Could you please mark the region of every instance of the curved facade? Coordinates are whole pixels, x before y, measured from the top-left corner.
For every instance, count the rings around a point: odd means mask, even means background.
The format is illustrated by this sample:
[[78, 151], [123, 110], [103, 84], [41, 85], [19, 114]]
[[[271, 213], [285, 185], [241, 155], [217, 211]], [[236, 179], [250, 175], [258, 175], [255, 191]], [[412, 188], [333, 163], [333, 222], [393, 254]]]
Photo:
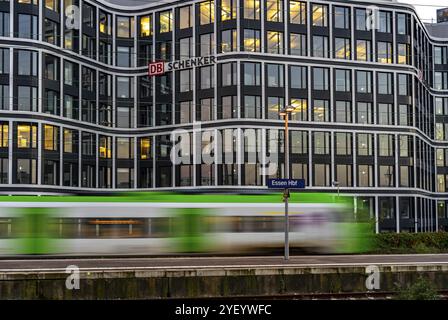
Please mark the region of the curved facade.
[[[448, 41], [430, 36], [412, 7], [390, 2], [332, 1], [251, 0], [177, 1], [134, 7], [116, 6], [103, 1], [61, 0], [0, 0], [0, 189], [3, 193], [78, 192], [152, 189], [264, 189], [268, 177], [284, 177], [283, 121], [277, 111], [285, 105], [294, 105], [295, 111], [290, 120], [290, 172], [292, 178], [305, 178], [308, 190], [353, 194], [377, 219], [377, 231], [429, 231], [448, 227], [448, 180]], [[148, 63], [154, 61], [176, 62], [177, 69], [148, 77]], [[172, 140], [180, 146], [176, 128], [189, 138], [187, 151], [170, 158]], [[279, 164], [265, 176], [263, 168], [269, 162]], [[208, 63], [191, 63], [193, 57], [210, 57]]]

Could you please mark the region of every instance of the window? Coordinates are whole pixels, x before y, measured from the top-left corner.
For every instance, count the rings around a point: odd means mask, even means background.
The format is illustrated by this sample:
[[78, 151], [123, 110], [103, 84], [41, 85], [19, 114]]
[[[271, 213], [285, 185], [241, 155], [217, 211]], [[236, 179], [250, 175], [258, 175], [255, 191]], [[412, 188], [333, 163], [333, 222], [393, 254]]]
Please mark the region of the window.
[[103, 136], [99, 136], [99, 157], [105, 159], [110, 159], [112, 156], [112, 142], [111, 137]]
[[18, 37], [20, 38], [24, 38], [37, 40], [39, 32], [38, 31], [38, 21], [37, 16], [24, 14], [18, 14]]
[[355, 9], [356, 30], [363, 31], [369, 30], [367, 28], [367, 24], [368, 18], [367, 13], [365, 9]]
[[307, 99], [296, 98], [292, 98], [290, 101], [290, 105], [293, 107], [294, 111], [295, 112], [291, 114], [291, 120], [302, 121], [307, 121], [308, 119], [308, 114]]
[[229, 29], [231, 30], [226, 30], [222, 31], [221, 36], [221, 52], [228, 52], [237, 51], [237, 33], [236, 29]]
[[171, 32], [172, 30], [172, 14], [171, 10], [170, 10], [159, 13], [159, 17], [160, 33], [164, 33]]
[[181, 29], [185, 29], [190, 28], [193, 26], [192, 11], [192, 7], [193, 6], [189, 5], [187, 6], [186, 6], [179, 8], [179, 28]]
[[148, 15], [140, 18], [140, 37], [150, 37], [152, 34], [152, 15]]
[[392, 187], [395, 185], [394, 180], [394, 167], [389, 165], [380, 165], [379, 168], [379, 186], [382, 187]]
[[335, 106], [335, 122], [346, 123], [351, 123], [352, 116], [351, 113], [351, 103], [348, 101], [336, 101]]
[[293, 1], [289, 1], [290, 22], [290, 23], [295, 24], [300, 24], [305, 25], [306, 23], [307, 15], [306, 6], [306, 2]]
[[328, 37], [324, 36], [313, 36], [313, 56], [316, 57], [328, 58]]
[[351, 155], [352, 153], [352, 135], [351, 133], [337, 132], [335, 135], [336, 151], [336, 155]]
[[448, 72], [434, 72], [434, 87], [438, 90], [444, 90], [448, 89]]
[[18, 93], [18, 104], [17, 106], [19, 111], [30, 111], [37, 112], [38, 99], [37, 88], [38, 87], [23, 86], [19, 86], [17, 87]]
[[22, 50], [18, 50], [17, 53], [18, 62], [17, 60], [18, 71], [18, 75], [35, 76], [39, 75], [38, 74], [38, 53], [34, 51]]
[[396, 46], [398, 46], [397, 53], [397, 63], [400, 64], [408, 64], [409, 62], [409, 45], [407, 44], [400, 43]]
[[373, 124], [373, 117], [372, 104], [368, 102], [357, 102], [357, 123], [364, 124]]
[[256, 20], [260, 20], [261, 14], [260, 0], [244, 0], [244, 19]]
[[94, 70], [86, 67], [82, 67], [82, 89], [85, 90], [92, 92], [96, 92], [95, 74]]
[[357, 85], [356, 92], [359, 93], [371, 93], [372, 91], [372, 73], [368, 71], [356, 71], [356, 77]]
[[221, 0], [221, 21], [236, 19], [237, 11], [237, 0]]
[[55, 151], [59, 150], [58, 149], [58, 128], [54, 126], [48, 125], [44, 125], [44, 150]]
[[404, 105], [400, 104], [399, 107], [399, 125], [406, 126], [412, 125], [411, 121], [410, 108], [408, 105]]
[[246, 96], [248, 95], [244, 96], [244, 107], [241, 113], [241, 117], [244, 118], [261, 118], [261, 97], [259, 96]]
[[95, 8], [92, 6], [84, 2], [83, 1], [82, 8], [82, 20], [83, 26], [94, 28], [95, 24]]
[[19, 124], [17, 127], [17, 146], [19, 149], [24, 148], [37, 148], [37, 125], [31, 125]]
[[407, 35], [408, 33], [408, 28], [407, 15], [402, 13], [397, 13], [397, 33], [400, 35]]
[[293, 55], [306, 56], [307, 54], [307, 39], [305, 34], [299, 34], [291, 33], [290, 36], [290, 54]]
[[78, 103], [73, 96], [69, 95], [64, 95], [64, 105], [63, 116], [68, 118], [75, 119], [79, 119]]
[[213, 55], [215, 52], [214, 33], [209, 33], [207, 34], [202, 34], [200, 37], [200, 52], [201, 56], [206, 56]]
[[151, 157], [151, 150], [152, 148], [151, 139], [150, 137], [146, 137], [144, 138], [140, 138], [140, 159], [145, 160], [150, 159]]
[[0, 110], [9, 110], [10, 108], [10, 102], [9, 89], [9, 85], [0, 85]]
[[45, 41], [51, 44], [58, 45], [59, 45], [59, 28], [58, 24], [48, 19], [45, 19], [44, 28], [44, 41]]
[[284, 86], [284, 82], [283, 77], [284, 73], [283, 69], [283, 65], [273, 64], [267, 64], [267, 86], [270, 87], [280, 87], [280, 88]]
[[205, 99], [201, 99], [200, 102], [200, 110], [197, 110], [197, 120], [200, 121], [209, 121], [214, 119], [214, 99], [212, 98], [207, 98]]
[[373, 166], [369, 165], [358, 165], [358, 186], [361, 187], [373, 187], [374, 185], [373, 172]]
[[9, 125], [6, 123], [0, 123], [0, 148], [7, 148], [9, 145]]
[[373, 154], [373, 134], [357, 134], [357, 155], [360, 156], [372, 156]]
[[335, 28], [344, 29], [350, 29], [350, 9], [346, 7], [340, 7], [336, 6], [333, 8], [334, 14], [334, 26]]
[[10, 30], [9, 13], [7, 12], [0, 12], [0, 36], [10, 37]]
[[35, 159], [17, 159], [17, 174], [16, 178], [18, 184], [36, 184], [37, 182], [37, 160]]
[[314, 100], [313, 101], [313, 121], [318, 122], [328, 122], [329, 120], [329, 101], [327, 100], [320, 100], [316, 99]]
[[314, 164], [314, 180], [313, 184], [316, 186], [329, 186], [330, 184], [330, 165], [326, 164]]
[[59, 60], [57, 57], [46, 54], [44, 54], [44, 75], [46, 79], [51, 80], [58, 80], [59, 76]]
[[72, 153], [74, 150], [73, 131], [73, 130], [68, 129], [64, 129], [63, 134], [63, 139], [64, 139], [63, 143], [64, 143], [63, 147], [63, 151], [66, 153]]
[[377, 61], [381, 63], [385, 63], [389, 64], [392, 63], [392, 44], [388, 42], [378, 42], [378, 52]]
[[371, 43], [369, 40], [356, 40], [356, 60], [361, 61], [370, 61], [372, 60]]
[[392, 17], [391, 12], [381, 11], [379, 13], [379, 26], [378, 32], [387, 33], [391, 33], [392, 31], [392, 25], [391, 27], [392, 21]]
[[78, 82], [77, 75], [78, 77], [78, 66], [68, 61], [64, 61], [64, 84], [72, 86], [77, 84]]
[[260, 52], [261, 51], [260, 44], [260, 32], [259, 30], [249, 29], [244, 29], [244, 51], [256, 52]]
[[313, 68], [313, 90], [328, 90], [329, 88], [328, 84], [329, 82], [328, 76], [329, 72], [329, 69], [325, 68], [315, 68], [317, 67]]
[[389, 95], [393, 94], [393, 85], [392, 78], [393, 74], [391, 73], [387, 73], [379, 72], [378, 75], [378, 82], [377, 86], [378, 90], [378, 94], [385, 94]]
[[132, 38], [135, 36], [134, 27], [134, 18], [132, 17], [123, 17], [117, 16], [117, 37], [124, 38]]
[[284, 48], [283, 41], [283, 34], [282, 32], [274, 31], [268, 31], [267, 34], [267, 53], [279, 54], [283, 54], [283, 46]]
[[335, 38], [335, 58], [340, 59], [347, 59], [345, 60], [351, 59], [350, 43], [350, 39], [346, 38]]
[[393, 108], [392, 104], [380, 103], [378, 105], [378, 124], [383, 125], [390, 125], [394, 124], [394, 117]]
[[46, 113], [51, 114], [58, 115], [60, 114], [59, 107], [59, 92], [53, 90], [45, 89], [44, 95], [43, 112]]
[[228, 86], [237, 85], [237, 78], [236, 80], [237, 72], [237, 66], [236, 62], [232, 62], [228, 63], [220, 64], [221, 68], [221, 84], [224, 88], [224, 86]]
[[434, 63], [437, 64], [448, 64], [448, 47], [442, 47], [434, 46]]
[[308, 81], [307, 76], [307, 67], [299, 66], [290, 66], [290, 87], [294, 89], [306, 89]]
[[134, 47], [122, 46], [117, 46], [117, 58], [116, 65], [119, 67], [133, 67], [134, 65]]
[[336, 167], [336, 178], [339, 184], [339, 186], [344, 187], [352, 186], [352, 165], [344, 164], [337, 164]]
[[126, 99], [135, 97], [134, 96], [134, 78], [128, 77], [118, 77], [116, 78], [117, 84], [117, 93], [116, 91], [117, 98], [124, 98]]
[[278, 119], [280, 118], [279, 111], [284, 108], [284, 98], [282, 97], [268, 97], [267, 100], [267, 107], [266, 118], [269, 119]]
[[409, 87], [409, 76], [405, 74], [398, 74], [398, 94], [401, 95], [405, 96], [409, 95], [410, 88]]
[[328, 8], [326, 5], [316, 4], [312, 4], [312, 24], [313, 26], [326, 27], [328, 26], [328, 15], [327, 10], [328, 12]]
[[193, 86], [192, 79], [192, 69], [184, 69], [186, 70], [182, 70], [179, 72], [180, 76], [180, 92], [188, 92], [192, 90], [192, 84]]
[[133, 159], [134, 157], [134, 138], [122, 137], [118, 137], [117, 136], [116, 141], [117, 159]]
[[224, 119], [237, 118], [238, 116], [238, 111], [237, 96], [223, 96], [221, 100], [222, 101], [221, 106], [218, 106], [218, 118], [220, 119]]
[[329, 155], [330, 153], [330, 133], [328, 132], [313, 132], [313, 138], [314, 144], [313, 149], [313, 153], [317, 155], [325, 155], [325, 154]]
[[179, 57], [181, 60], [191, 58], [193, 55], [192, 41], [192, 37], [188, 37], [186, 38], [181, 38], [179, 41]]
[[245, 62], [243, 65], [244, 71], [244, 85], [249, 86], [259, 86], [261, 83], [261, 65], [262, 64], [258, 63]]
[[214, 1], [204, 1], [206, 2], [202, 2], [199, 4], [200, 12], [200, 17], [199, 21], [201, 26], [202, 25], [209, 24], [214, 22], [215, 13], [214, 12]]
[[410, 155], [412, 136], [403, 135], [399, 135], [399, 156], [402, 157], [409, 157]]
[[[107, 35], [111, 35], [112, 33], [112, 28], [111, 26], [112, 18], [111, 14], [106, 13], [100, 10], [99, 15], [99, 32]], [[142, 31], [143, 31], [143, 27], [145, 27], [145, 26], [144, 22], [141, 26]], [[146, 17], [142, 17], [141, 20], [142, 23]]]
[[201, 67], [200, 70], [200, 88], [203, 89], [209, 89], [214, 87], [214, 67], [212, 66], [207, 66], [205, 67]]
[[351, 72], [350, 70], [346, 70], [336, 69], [335, 72], [335, 87], [336, 91], [343, 92], [351, 92]]
[[378, 137], [379, 148], [379, 152], [378, 155], [381, 156], [386, 156], [390, 157], [394, 156], [394, 152], [393, 135], [381, 134], [379, 134]]
[[283, 0], [266, 0], [266, 19], [267, 21], [278, 22], [283, 22]]

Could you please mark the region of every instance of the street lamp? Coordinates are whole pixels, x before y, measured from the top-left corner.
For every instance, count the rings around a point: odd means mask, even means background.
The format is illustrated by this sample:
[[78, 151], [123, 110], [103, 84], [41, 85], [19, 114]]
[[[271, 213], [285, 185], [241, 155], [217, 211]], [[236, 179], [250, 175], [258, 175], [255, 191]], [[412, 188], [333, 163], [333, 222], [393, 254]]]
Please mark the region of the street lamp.
[[[288, 121], [289, 115], [295, 113], [295, 108], [292, 106], [287, 106], [279, 111], [279, 115], [284, 117], [284, 121], [285, 127], [284, 126], [285, 134], [285, 178], [289, 180], [289, 140]], [[284, 191], [285, 213], [285, 246], [284, 259], [289, 261], [289, 218], [288, 207], [289, 191], [287, 187]]]
[[337, 181], [332, 181], [332, 183], [333, 187], [337, 187], [338, 201], [339, 199], [339, 182]]

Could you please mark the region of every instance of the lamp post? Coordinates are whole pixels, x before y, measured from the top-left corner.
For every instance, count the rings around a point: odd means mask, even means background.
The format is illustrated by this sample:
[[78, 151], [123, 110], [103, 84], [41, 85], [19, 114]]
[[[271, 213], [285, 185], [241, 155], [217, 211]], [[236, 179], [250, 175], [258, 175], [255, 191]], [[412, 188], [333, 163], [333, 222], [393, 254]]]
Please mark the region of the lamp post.
[[338, 201], [339, 199], [339, 182], [337, 181], [333, 181], [332, 183], [333, 187], [337, 187]]
[[[287, 106], [279, 111], [279, 115], [284, 117], [285, 143], [285, 178], [289, 180], [289, 138], [288, 123], [288, 119], [290, 114], [294, 113], [295, 108], [291, 106]], [[289, 261], [289, 217], [288, 208], [289, 190], [290, 189], [286, 188], [283, 195], [285, 204], [285, 238], [284, 259]]]

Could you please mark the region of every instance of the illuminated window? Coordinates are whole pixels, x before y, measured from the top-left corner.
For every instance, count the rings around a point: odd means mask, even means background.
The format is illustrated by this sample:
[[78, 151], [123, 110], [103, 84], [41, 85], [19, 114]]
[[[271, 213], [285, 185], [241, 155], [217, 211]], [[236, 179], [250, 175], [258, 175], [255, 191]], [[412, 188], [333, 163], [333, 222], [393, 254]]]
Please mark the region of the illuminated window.
[[260, 20], [261, 15], [260, 0], [244, 0], [244, 19], [259, 20]]
[[101, 136], [100, 135], [99, 142], [99, 157], [101, 158], [110, 159], [111, 157], [112, 152], [111, 151], [111, 137]]
[[312, 108], [313, 114], [313, 121], [320, 122], [328, 122], [329, 120], [329, 101], [327, 100], [320, 100], [317, 99], [313, 100], [313, 110]]
[[278, 22], [282, 22], [283, 20], [283, 1], [281, 0], [267, 0], [266, 5], [266, 15], [267, 13], [266, 19], [267, 21]]
[[328, 26], [328, 13], [327, 15], [328, 8], [326, 5], [314, 4], [312, 6], [312, 24], [313, 26], [326, 27]]
[[350, 45], [350, 39], [346, 38], [335, 38], [335, 58], [340, 59], [349, 59], [351, 58]]
[[378, 42], [378, 54], [377, 61], [381, 63], [392, 63], [392, 44], [388, 42]]
[[171, 11], [165, 11], [160, 13], [159, 18], [160, 29], [160, 33], [164, 33], [171, 32], [172, 30], [172, 15]]
[[371, 42], [367, 40], [357, 40], [356, 43], [356, 60], [361, 61], [371, 61]]
[[181, 7], [179, 10], [179, 28], [182, 29], [191, 28], [193, 24], [191, 10], [191, 6], [184, 6], [186, 7]]
[[134, 37], [134, 18], [132, 17], [117, 17], [117, 37], [124, 38], [130, 38]]
[[72, 153], [73, 151], [73, 131], [68, 129], [64, 129], [64, 137], [63, 135], [64, 141], [64, 152], [68, 153]]
[[307, 18], [306, 9], [306, 2], [290, 1], [289, 5], [290, 17], [290, 23], [295, 24], [302, 24], [302, 25], [306, 24], [306, 16]]
[[303, 99], [295, 98], [290, 100], [290, 105], [294, 108], [294, 112], [292, 113], [291, 118], [292, 120], [303, 121], [307, 121], [308, 117], [308, 110], [307, 99]]
[[398, 54], [397, 60], [398, 64], [408, 64], [409, 60], [408, 58], [409, 56], [409, 47], [407, 44], [399, 43], [398, 45], [397, 56]]
[[18, 141], [17, 147], [20, 148], [36, 148], [37, 146], [37, 126], [35, 125], [18, 125], [17, 128], [17, 143]]
[[16, 2], [24, 4], [32, 4], [36, 5], [38, 4], [38, 0], [19, 0]]
[[244, 29], [244, 51], [256, 52], [260, 52], [260, 32], [259, 30], [249, 29]]
[[221, 3], [221, 20], [224, 21], [229, 20], [236, 19], [236, 12], [237, 4], [236, 0], [222, 0]]
[[140, 18], [140, 36], [143, 37], [147, 37], [152, 35], [152, 17], [151, 15], [147, 15]]
[[0, 124], [0, 147], [3, 148], [4, 148], [8, 147], [9, 143], [8, 144], [9, 139], [8, 138], [9, 128], [8, 124]]
[[151, 154], [151, 142], [149, 137], [145, 138], [141, 138], [140, 141], [140, 159], [145, 160], [149, 159]]
[[44, 125], [44, 149], [46, 150], [57, 151], [58, 147], [57, 138], [58, 132], [58, 128], [55, 127], [50, 125]]
[[283, 49], [284, 45], [283, 44], [283, 34], [282, 32], [272, 31], [268, 31], [267, 34], [267, 51], [268, 53], [281, 54], [283, 53]]
[[214, 22], [214, 1], [206, 1], [201, 3], [200, 4], [200, 25], [202, 25], [209, 24]]
[[57, 12], [59, 11], [59, 1], [57, 0], [45, 0], [45, 7], [50, 10]]
[[100, 11], [99, 16], [99, 31], [104, 34], [111, 35], [111, 15], [104, 12]]

